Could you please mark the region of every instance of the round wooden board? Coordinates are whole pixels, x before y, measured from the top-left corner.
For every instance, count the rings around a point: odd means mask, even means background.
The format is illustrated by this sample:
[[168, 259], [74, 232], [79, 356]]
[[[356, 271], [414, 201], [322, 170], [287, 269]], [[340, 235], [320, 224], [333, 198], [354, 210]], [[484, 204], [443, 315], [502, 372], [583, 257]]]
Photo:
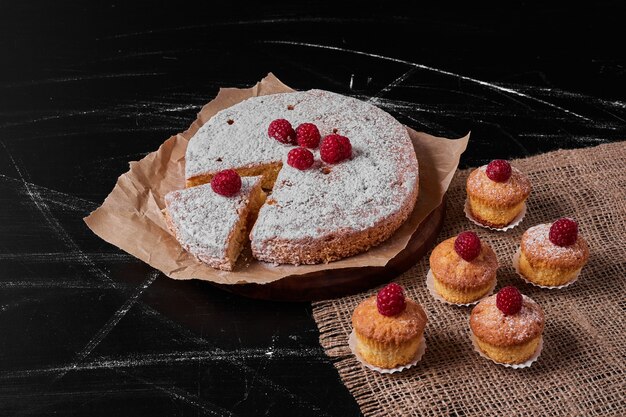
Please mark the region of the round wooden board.
[[389, 281], [403, 273], [416, 263], [428, 252], [435, 242], [443, 223], [446, 202], [444, 197], [443, 202], [423, 221], [411, 237], [405, 249], [389, 261], [385, 266], [335, 269], [319, 271], [303, 275], [289, 276], [268, 284], [238, 284], [234, 285], [212, 284], [218, 287], [248, 298], [293, 302], [302, 301], [316, 301], [349, 295], [364, 291]]

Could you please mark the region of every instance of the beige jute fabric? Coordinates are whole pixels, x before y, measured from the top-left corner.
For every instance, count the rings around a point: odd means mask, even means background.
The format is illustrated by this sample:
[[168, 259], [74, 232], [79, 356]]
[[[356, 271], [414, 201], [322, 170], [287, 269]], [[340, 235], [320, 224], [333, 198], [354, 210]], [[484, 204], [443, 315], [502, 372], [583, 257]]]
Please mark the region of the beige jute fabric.
[[[526, 369], [509, 369], [481, 357], [472, 349], [468, 321], [471, 308], [447, 305], [434, 300], [428, 292], [425, 283], [430, 252], [412, 268], [397, 279], [408, 295], [424, 307], [429, 318], [425, 333], [427, 349], [421, 361], [414, 367], [400, 373], [383, 375], [362, 366], [349, 351], [347, 340], [351, 327], [351, 314], [357, 304], [378, 289], [347, 297], [314, 303], [314, 316], [320, 331], [320, 342], [338, 370], [341, 378], [366, 416], [597, 416], [626, 416], [626, 284], [626, 141], [577, 150], [562, 150], [513, 161], [513, 165], [527, 174], [532, 182], [533, 190], [528, 201], [528, 212], [520, 225], [506, 232], [491, 231], [474, 225], [464, 217], [465, 182], [470, 170], [458, 171], [448, 191], [447, 214], [437, 243], [464, 230], [473, 230], [495, 250], [500, 264], [497, 289], [512, 284], [541, 305], [546, 315], [543, 350], [538, 360]], [[514, 272], [511, 259], [518, 247], [522, 233], [533, 225], [551, 222], [564, 215], [578, 220], [580, 233], [587, 239], [592, 254], [578, 281], [564, 289], [543, 289], [523, 283]]]

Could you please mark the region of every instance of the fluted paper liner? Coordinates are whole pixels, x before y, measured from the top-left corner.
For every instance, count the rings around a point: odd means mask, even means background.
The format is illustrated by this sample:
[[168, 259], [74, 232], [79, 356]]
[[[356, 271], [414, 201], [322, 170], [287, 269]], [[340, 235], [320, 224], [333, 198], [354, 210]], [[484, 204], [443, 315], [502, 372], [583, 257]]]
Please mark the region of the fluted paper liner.
[[480, 348], [476, 340], [476, 336], [470, 331], [472, 344], [474, 351], [482, 357], [491, 361], [496, 364], [506, 367], [514, 369], [521, 369], [530, 367], [539, 357], [542, 351], [543, 347], [543, 337], [540, 338], [539, 343], [534, 353], [529, 359], [522, 363], [517, 364], [513, 364], [498, 362], [483, 352]]
[[426, 350], [426, 344], [425, 337], [422, 335], [415, 355], [411, 361], [407, 364], [392, 368], [382, 368], [371, 364], [364, 360], [362, 356], [358, 352], [356, 348], [357, 341], [356, 338], [356, 334], [353, 329], [348, 338], [348, 345], [351, 351], [355, 356], [355, 358], [367, 368], [382, 374], [393, 374], [410, 368], [416, 365], [422, 358]]
[[562, 289], [567, 287], [577, 281], [582, 271], [582, 270], [577, 273], [570, 281], [564, 284], [557, 286], [547, 286], [538, 284], [531, 281], [526, 278], [521, 272], [519, 268], [519, 261], [521, 254], [521, 249], [518, 249], [513, 256], [512, 261], [512, 265], [515, 271], [522, 280], [528, 284], [541, 288], [548, 289]]
[[468, 220], [480, 227], [496, 231], [507, 231], [514, 228], [520, 224], [523, 220], [525, 216], [527, 211], [527, 206], [524, 202], [522, 209], [518, 215], [507, 225], [501, 228], [497, 228], [489, 226], [483, 224], [477, 219], [473, 216], [469, 207], [469, 200], [466, 199], [464, 206], [464, 213]]
[[290, 265], [276, 266], [257, 261], [251, 257], [249, 250], [242, 253], [233, 272], [222, 271], [206, 266], [183, 249], [167, 228], [161, 211], [164, 207], [164, 196], [171, 191], [184, 188], [185, 154], [188, 142], [198, 129], [219, 111], [238, 103], [249, 97], [294, 91], [271, 74], [249, 89], [222, 88], [216, 98], [204, 106], [189, 129], [166, 140], [159, 148], [139, 161], [130, 162], [130, 170], [120, 176], [114, 188], [101, 206], [84, 219], [89, 228], [104, 240], [135, 256], [174, 279], [200, 279], [222, 284], [254, 283], [265, 284], [289, 276], [330, 269], [371, 266], [383, 266], [405, 248], [412, 234], [423, 220], [440, 204], [457, 168], [460, 156], [466, 148], [470, 135], [454, 140], [436, 137], [407, 128], [414, 145], [419, 164], [419, 195], [415, 209], [402, 227], [386, 242], [362, 254], [327, 264], [294, 266]]

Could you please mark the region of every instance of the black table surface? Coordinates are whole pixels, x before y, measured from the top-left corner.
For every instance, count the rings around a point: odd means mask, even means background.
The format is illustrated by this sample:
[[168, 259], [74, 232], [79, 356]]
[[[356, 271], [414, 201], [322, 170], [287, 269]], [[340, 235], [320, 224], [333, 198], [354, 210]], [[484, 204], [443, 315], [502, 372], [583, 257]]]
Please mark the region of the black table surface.
[[356, 416], [361, 412], [319, 344], [310, 303], [284, 303], [245, 299], [199, 281], [176, 282], [95, 236], [81, 220], [102, 202], [131, 161], [140, 159], [170, 136], [187, 128], [202, 105], [212, 99], [220, 87], [249, 87], [271, 71], [294, 89], [322, 88], [364, 99], [375, 96], [375, 103], [412, 128], [440, 136], [459, 137], [471, 131], [470, 147], [461, 159], [461, 168], [485, 163], [491, 159], [524, 157], [560, 148], [577, 148], [626, 139], [625, 55], [621, 40], [624, 12], [618, 2], [599, 2], [579, 8], [570, 4], [535, 7], [524, 1], [493, 5], [404, 5], [386, 1], [370, 8], [361, 3], [291, 3], [259, 2], [253, 5], [208, 2], [193, 6], [177, 2], [14, 2], [0, 5], [0, 404], [0, 415], [125, 416], [269, 415]]

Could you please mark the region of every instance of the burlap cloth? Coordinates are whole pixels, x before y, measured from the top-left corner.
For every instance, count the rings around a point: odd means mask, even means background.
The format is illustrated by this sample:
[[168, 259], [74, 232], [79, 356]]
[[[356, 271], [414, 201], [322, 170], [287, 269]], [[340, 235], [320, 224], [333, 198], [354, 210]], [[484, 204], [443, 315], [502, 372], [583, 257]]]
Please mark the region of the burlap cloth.
[[[539, 303], [546, 313], [543, 352], [530, 368], [516, 370], [497, 365], [474, 352], [469, 336], [468, 320], [471, 308], [446, 305], [434, 300], [427, 291], [425, 281], [430, 253], [396, 281], [406, 288], [406, 293], [425, 308], [429, 321], [426, 328], [427, 351], [418, 365], [401, 373], [382, 375], [363, 367], [350, 352], [347, 341], [351, 328], [351, 314], [359, 302], [377, 290], [313, 304], [314, 317], [320, 330], [320, 342], [338, 370], [341, 378], [366, 416], [418, 415], [423, 416], [593, 416], [597, 415], [626, 416], [626, 332], [623, 324], [626, 311], [626, 141], [578, 150], [561, 150], [511, 162], [529, 176], [533, 185], [526, 216], [519, 226], [505, 233], [479, 228], [464, 217], [465, 181], [470, 170], [458, 171], [448, 191], [447, 215], [437, 243], [466, 229], [476, 231], [497, 253], [500, 265], [497, 289], [512, 284]], [[510, 261], [518, 247], [522, 233], [533, 225], [550, 222], [563, 215], [575, 218], [591, 249], [590, 259], [577, 282], [562, 290], [542, 289], [526, 284], [516, 276]]]

